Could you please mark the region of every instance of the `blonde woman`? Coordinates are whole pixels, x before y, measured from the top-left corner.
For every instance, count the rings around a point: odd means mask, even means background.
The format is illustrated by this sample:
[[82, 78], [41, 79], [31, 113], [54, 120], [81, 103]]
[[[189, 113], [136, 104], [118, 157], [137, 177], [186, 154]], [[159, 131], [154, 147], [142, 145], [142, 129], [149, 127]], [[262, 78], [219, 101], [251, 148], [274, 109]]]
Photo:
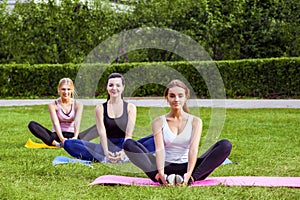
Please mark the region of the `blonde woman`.
[[202, 120], [199, 118], [190, 114], [187, 107], [186, 102], [190, 95], [189, 89], [187, 87], [181, 80], [172, 80], [167, 86], [164, 95], [170, 106], [170, 112], [164, 115], [160, 116], [153, 120], [152, 125], [152, 131], [154, 136], [154, 140], [156, 152], [155, 156], [152, 154], [137, 141], [129, 139], [124, 142], [123, 148], [130, 161], [143, 170], [150, 179], [154, 181], [163, 184], [179, 185], [184, 184], [190, 185], [195, 181], [204, 179], [218, 167], [227, 158], [231, 151], [232, 145], [228, 140], [222, 140], [213, 145], [209, 150], [200, 157], [198, 157], [198, 151], [201, 133], [202, 133]]
[[28, 127], [32, 134], [43, 141], [46, 144], [50, 146], [62, 146], [66, 140], [71, 138], [73, 139], [77, 139], [79, 134], [80, 124], [82, 115], [83, 107], [82, 103], [78, 102], [73, 99], [74, 90], [74, 86], [73, 81], [69, 78], [62, 78], [59, 82], [57, 90], [58, 90], [59, 98], [49, 104], [48, 107], [52, 124], [52, 131], [49, 130], [35, 121], [31, 121], [28, 125]]

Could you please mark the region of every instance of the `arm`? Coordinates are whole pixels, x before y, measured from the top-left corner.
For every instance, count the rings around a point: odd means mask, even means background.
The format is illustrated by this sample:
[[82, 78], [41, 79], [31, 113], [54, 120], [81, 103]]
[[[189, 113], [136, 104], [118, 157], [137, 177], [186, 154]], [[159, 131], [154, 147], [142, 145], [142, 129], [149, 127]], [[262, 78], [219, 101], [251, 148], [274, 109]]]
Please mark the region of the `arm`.
[[78, 137], [78, 136], [80, 129], [80, 125], [82, 116], [83, 108], [83, 104], [81, 102], [75, 101], [75, 108], [76, 114], [74, 122], [74, 137], [72, 138], [77, 139]]
[[104, 152], [104, 155], [108, 158], [110, 157], [110, 153], [112, 153], [108, 151], [108, 147], [106, 131], [104, 124], [103, 112], [103, 106], [102, 104], [98, 104], [100, 105], [96, 106], [95, 112], [96, 124], [98, 133], [100, 137], [100, 141]]
[[162, 130], [162, 122], [160, 118], [156, 118], [152, 123], [152, 130], [154, 137], [155, 146], [156, 150], [156, 164], [158, 172], [155, 178], [158, 180], [160, 179], [161, 180], [163, 184], [165, 184], [167, 183], [165, 177], [164, 170], [165, 156], [165, 152], [163, 139]]
[[[127, 111], [128, 113], [128, 120], [126, 130], [125, 136], [125, 140], [129, 138], [132, 138], [133, 133], [136, 120], [136, 106], [134, 104], [130, 103], [129, 102]], [[125, 156], [125, 153], [123, 149], [122, 150], [116, 153], [117, 159], [120, 160], [124, 160]]]
[[128, 105], [128, 120], [126, 129], [125, 140], [129, 138], [132, 138], [133, 133], [136, 120], [136, 106], [134, 104], [130, 103]]
[[57, 116], [56, 110], [57, 112], [57, 107], [55, 103], [53, 102], [49, 104], [48, 103], [48, 108], [50, 115], [51, 120], [54, 127], [57, 135], [60, 139], [63, 144], [65, 140], [65, 139], [63, 135], [62, 134], [62, 133], [59, 120]]
[[188, 173], [184, 174], [184, 183], [187, 183], [191, 176], [195, 166], [197, 160], [199, 144], [202, 131], [202, 122], [200, 118], [194, 117], [192, 124], [193, 129], [192, 133], [192, 137], [191, 141], [190, 146], [188, 157], [188, 163], [187, 172]]

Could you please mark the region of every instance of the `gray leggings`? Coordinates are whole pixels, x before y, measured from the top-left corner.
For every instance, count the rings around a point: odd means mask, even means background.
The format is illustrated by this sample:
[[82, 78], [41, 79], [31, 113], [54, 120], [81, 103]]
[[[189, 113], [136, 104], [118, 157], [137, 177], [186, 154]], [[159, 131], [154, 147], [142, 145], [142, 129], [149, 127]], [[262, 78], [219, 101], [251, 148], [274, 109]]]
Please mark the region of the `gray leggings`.
[[[199, 180], [203, 180], [207, 177], [219, 166], [220, 166], [229, 155], [231, 151], [232, 147], [231, 143], [225, 139], [220, 141], [219, 141], [213, 145], [213, 146], [197, 159], [197, 160], [192, 176], [195, 181]], [[126, 154], [133, 164], [134, 164], [145, 172], [145, 173], [152, 181], [157, 182], [158, 180], [154, 179], [157, 173], [156, 160], [155, 156], [148, 151], [145, 147], [138, 142], [131, 139], [127, 139], [123, 144], [123, 148]], [[166, 162], [164, 170], [166, 175], [173, 174], [178, 174], [182, 176], [187, 172], [188, 163], [170, 163]]]

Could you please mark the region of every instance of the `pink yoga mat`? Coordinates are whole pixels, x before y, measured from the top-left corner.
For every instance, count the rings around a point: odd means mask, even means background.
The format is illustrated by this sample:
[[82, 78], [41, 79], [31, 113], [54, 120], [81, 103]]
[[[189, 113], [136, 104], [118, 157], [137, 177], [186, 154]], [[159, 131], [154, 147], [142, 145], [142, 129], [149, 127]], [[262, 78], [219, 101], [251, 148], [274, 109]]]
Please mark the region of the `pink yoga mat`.
[[[212, 186], [222, 184], [220, 185], [233, 186], [254, 186], [277, 187], [289, 187], [300, 188], [300, 177], [272, 177], [250, 176], [231, 176], [227, 177], [210, 177], [204, 180], [197, 181], [190, 186]], [[97, 184], [110, 185], [126, 185], [147, 186], [158, 186], [161, 184], [154, 182], [148, 178], [130, 177], [125, 176], [109, 175], [105, 175], [97, 178], [91, 183], [90, 182], [89, 186]]]
[[219, 181], [222, 185], [233, 186], [255, 186], [276, 187], [293, 187], [300, 188], [300, 177], [274, 177], [254, 176], [230, 176], [228, 177], [215, 177], [209, 178], [207, 179], [215, 180]]

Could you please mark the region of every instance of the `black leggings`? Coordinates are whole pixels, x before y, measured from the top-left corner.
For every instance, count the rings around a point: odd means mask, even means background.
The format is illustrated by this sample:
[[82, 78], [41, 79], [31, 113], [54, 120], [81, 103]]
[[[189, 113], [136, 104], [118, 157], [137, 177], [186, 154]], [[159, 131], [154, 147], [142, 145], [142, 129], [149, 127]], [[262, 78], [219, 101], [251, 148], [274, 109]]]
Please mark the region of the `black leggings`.
[[[30, 122], [28, 125], [28, 127], [31, 133], [35, 136], [40, 139], [46, 144], [50, 146], [53, 146], [53, 141], [61, 142], [60, 139], [56, 133], [51, 131], [40, 124], [34, 121], [30, 121]], [[96, 125], [95, 125], [80, 133], [79, 134], [78, 138], [86, 140], [89, 140], [97, 137], [93, 137], [96, 135], [98, 136]], [[63, 136], [66, 138], [70, 138], [74, 137], [74, 133], [70, 132], [62, 132]]]
[[[220, 166], [229, 155], [231, 151], [232, 145], [228, 140], [224, 139], [216, 143], [207, 151], [201, 156], [197, 160], [195, 167], [193, 171], [192, 176], [195, 181], [199, 180], [203, 180], [207, 177], [219, 166]], [[131, 162], [144, 171], [147, 176], [153, 181], [158, 182], [155, 178], [157, 173], [156, 160], [155, 156], [148, 151], [145, 147], [138, 142], [131, 139], [128, 139], [124, 142], [123, 147], [126, 154], [131, 161]], [[170, 163], [166, 162], [164, 170], [166, 175], [173, 174], [178, 174], [182, 176], [187, 172], [188, 163], [182, 163], [178, 164], [176, 163]]]
[[[59, 137], [58, 136], [55, 132], [52, 132], [43, 126], [38, 123], [34, 121], [31, 121], [28, 125], [28, 127], [32, 134], [43, 141], [46, 144], [50, 146], [53, 146], [52, 142], [54, 141], [61, 142]], [[63, 136], [66, 138], [72, 138], [74, 135], [74, 133], [70, 132], [62, 132]]]

